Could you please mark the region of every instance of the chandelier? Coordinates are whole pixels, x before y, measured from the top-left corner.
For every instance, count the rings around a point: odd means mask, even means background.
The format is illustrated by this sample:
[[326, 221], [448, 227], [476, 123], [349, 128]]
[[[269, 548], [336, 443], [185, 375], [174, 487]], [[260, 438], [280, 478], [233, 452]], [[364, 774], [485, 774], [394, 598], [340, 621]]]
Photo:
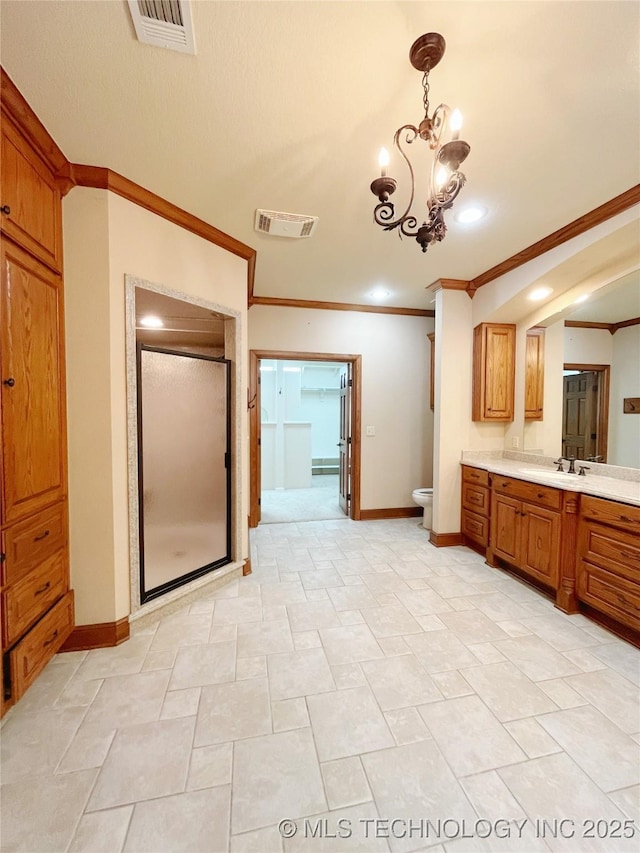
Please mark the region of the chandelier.
[[[382, 175], [371, 183], [371, 190], [380, 202], [374, 209], [374, 221], [388, 231], [398, 229], [399, 235], [414, 237], [425, 253], [430, 243], [442, 241], [446, 234], [444, 211], [451, 208], [466, 179], [459, 167], [469, 154], [470, 145], [459, 138], [462, 119], [460, 112], [441, 103], [429, 117], [429, 73], [444, 55], [446, 45], [443, 37], [437, 33], [427, 33], [416, 40], [410, 49], [410, 62], [416, 69], [423, 72], [423, 100], [425, 115], [418, 127], [409, 124], [401, 126], [395, 133], [394, 144], [407, 164], [411, 180], [411, 192], [408, 206], [402, 215], [396, 218], [394, 206], [388, 197], [396, 190], [397, 181], [385, 173], [390, 157], [384, 148], [380, 151], [379, 162]], [[410, 213], [414, 201], [415, 181], [413, 168], [401, 142], [412, 143], [418, 138], [426, 142], [434, 153], [430, 176], [427, 203], [427, 217], [419, 228], [417, 216]], [[450, 141], [444, 141], [448, 135]]]

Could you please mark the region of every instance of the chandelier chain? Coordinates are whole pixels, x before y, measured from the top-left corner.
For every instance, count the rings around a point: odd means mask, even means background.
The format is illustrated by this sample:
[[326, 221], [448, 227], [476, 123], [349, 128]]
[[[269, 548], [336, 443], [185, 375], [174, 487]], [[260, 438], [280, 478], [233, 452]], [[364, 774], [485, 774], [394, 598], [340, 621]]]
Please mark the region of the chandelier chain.
[[425, 111], [425, 118], [428, 118], [429, 106], [429, 92], [428, 71], [425, 71], [423, 75], [423, 103]]

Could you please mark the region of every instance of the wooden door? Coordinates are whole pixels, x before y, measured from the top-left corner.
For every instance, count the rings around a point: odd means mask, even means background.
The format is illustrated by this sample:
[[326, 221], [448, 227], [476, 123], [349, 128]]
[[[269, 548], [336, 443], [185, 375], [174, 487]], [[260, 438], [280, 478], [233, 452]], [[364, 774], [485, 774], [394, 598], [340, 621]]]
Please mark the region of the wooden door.
[[520, 567], [531, 575], [554, 589], [558, 588], [560, 550], [560, 531], [561, 517], [559, 513], [527, 503], [523, 503], [521, 521], [521, 560]]
[[563, 377], [563, 419], [562, 456], [583, 459], [595, 455], [597, 446], [598, 386], [599, 373], [595, 371], [588, 371]]
[[2, 254], [2, 281], [0, 303], [2, 316], [1, 333], [1, 371], [2, 449], [5, 522], [13, 521], [64, 497], [66, 478], [65, 458], [66, 436], [63, 358], [63, 315], [60, 278], [25, 252], [5, 241]]
[[493, 493], [491, 516], [491, 548], [495, 555], [513, 564], [517, 564], [520, 550], [521, 502], [510, 497]]
[[350, 509], [351, 449], [351, 410], [352, 364], [344, 365], [340, 378], [340, 427], [338, 449], [339, 447], [339, 504], [345, 515], [349, 515]]

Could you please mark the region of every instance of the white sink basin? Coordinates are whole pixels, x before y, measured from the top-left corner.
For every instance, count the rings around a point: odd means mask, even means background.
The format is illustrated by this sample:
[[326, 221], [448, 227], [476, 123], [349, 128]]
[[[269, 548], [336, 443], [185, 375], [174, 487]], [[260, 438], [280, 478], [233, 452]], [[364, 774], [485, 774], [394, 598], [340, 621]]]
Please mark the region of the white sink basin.
[[540, 469], [538, 468], [534, 469], [522, 468], [517, 472], [522, 475], [558, 481], [574, 480], [579, 475], [565, 473], [555, 470]]

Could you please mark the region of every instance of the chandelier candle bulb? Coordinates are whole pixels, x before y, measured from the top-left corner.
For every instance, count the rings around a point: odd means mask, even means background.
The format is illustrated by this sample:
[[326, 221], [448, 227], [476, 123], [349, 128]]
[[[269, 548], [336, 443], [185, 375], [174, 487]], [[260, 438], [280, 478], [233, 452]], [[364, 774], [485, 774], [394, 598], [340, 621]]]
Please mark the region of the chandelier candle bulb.
[[462, 126], [462, 115], [458, 108], [455, 108], [451, 116], [450, 123], [452, 134], [452, 140], [458, 140], [460, 131]]
[[388, 166], [389, 162], [389, 154], [387, 150], [383, 146], [380, 150], [378, 158], [378, 162], [381, 170], [381, 177], [386, 177], [387, 175], [386, 167]]

